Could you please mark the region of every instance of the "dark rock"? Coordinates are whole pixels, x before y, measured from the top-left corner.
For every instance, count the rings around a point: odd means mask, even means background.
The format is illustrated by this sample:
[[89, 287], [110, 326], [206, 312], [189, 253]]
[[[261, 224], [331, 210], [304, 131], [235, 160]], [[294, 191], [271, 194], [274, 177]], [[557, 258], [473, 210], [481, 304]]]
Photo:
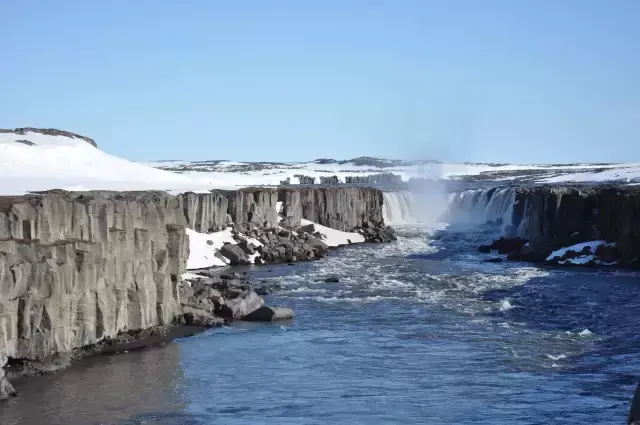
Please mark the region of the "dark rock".
[[228, 318], [240, 319], [259, 308], [264, 304], [264, 300], [253, 291], [246, 291], [236, 298], [227, 300], [225, 304], [221, 306], [219, 313], [220, 316]]
[[484, 262], [494, 263], [498, 263], [503, 261], [503, 258], [499, 257], [492, 257], [494, 258], [485, 259]]
[[537, 263], [544, 262], [550, 253], [550, 250], [533, 250], [530, 246], [526, 245], [518, 250], [511, 252], [507, 255], [507, 259], [511, 261], [516, 261], [535, 262]]
[[301, 226], [299, 230], [302, 232], [307, 232], [305, 233], [313, 234], [315, 231], [315, 225], [313, 224], [309, 224], [307, 225]]
[[256, 253], [256, 248], [253, 244], [248, 242], [246, 240], [239, 243], [238, 244], [238, 245], [243, 252], [248, 255], [252, 255]]
[[224, 320], [213, 315], [212, 313], [205, 310], [195, 308], [188, 306], [183, 306], [183, 315], [185, 323], [190, 326], [200, 326], [211, 327], [220, 326], [224, 324]]
[[340, 281], [339, 277], [335, 276], [331, 276], [324, 279], [325, 284], [326, 283], [339, 283]]
[[491, 246], [487, 245], [482, 245], [478, 247], [477, 252], [480, 253], [490, 253], [491, 249]]
[[596, 250], [595, 254], [597, 258], [601, 261], [605, 263], [614, 263], [619, 261], [619, 252], [617, 246], [607, 245], [600, 245]]
[[248, 321], [269, 322], [281, 320], [288, 320], [294, 318], [293, 310], [288, 308], [272, 307], [267, 307], [263, 306], [247, 315], [242, 320]]
[[628, 417], [628, 425], [640, 425], [640, 384], [638, 384], [634, 393]]
[[490, 249], [495, 249], [501, 254], [507, 254], [518, 250], [522, 248], [528, 241], [518, 237], [514, 238], [509, 238], [501, 237], [497, 240], [496, 240], [491, 244]]
[[283, 228], [279, 230], [278, 235], [281, 238], [290, 239], [292, 235], [292, 232], [289, 230]]
[[243, 250], [237, 245], [231, 244], [226, 244], [220, 249], [220, 253], [225, 257], [229, 259], [231, 265], [246, 265], [250, 264], [249, 260], [247, 256]]

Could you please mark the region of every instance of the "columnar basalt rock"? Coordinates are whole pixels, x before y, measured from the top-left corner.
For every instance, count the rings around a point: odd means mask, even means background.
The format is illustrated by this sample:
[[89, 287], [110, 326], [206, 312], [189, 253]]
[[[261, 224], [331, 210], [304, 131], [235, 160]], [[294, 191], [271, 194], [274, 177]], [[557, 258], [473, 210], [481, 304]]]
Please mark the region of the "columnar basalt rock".
[[[599, 186], [542, 186], [518, 189], [514, 209], [514, 225], [511, 233], [525, 239], [530, 243], [510, 255], [512, 259], [541, 261], [553, 250], [589, 241], [600, 240], [615, 243], [618, 264], [624, 266], [640, 266], [640, 189], [633, 186], [611, 185]], [[608, 253], [606, 262], [613, 262], [612, 254]]]
[[232, 220], [237, 225], [246, 228], [274, 226], [278, 224], [277, 204], [278, 200], [278, 194], [276, 189], [272, 188], [245, 188], [235, 191], [227, 191], [228, 203], [228, 210]]
[[200, 193], [187, 192], [181, 195], [184, 201], [184, 213], [186, 217], [188, 226], [195, 231], [203, 233], [218, 231], [223, 229], [231, 224], [231, 218], [228, 213], [229, 201], [227, 194], [220, 191]]
[[302, 187], [300, 188], [283, 188], [279, 190], [278, 199], [283, 203], [282, 214], [289, 226], [299, 226], [302, 218], [306, 219], [331, 228], [346, 231], [353, 231], [367, 226], [372, 228], [383, 226], [384, 222], [382, 215], [383, 194], [380, 190], [362, 187]]
[[24, 359], [43, 363], [53, 356], [115, 336], [121, 332], [148, 328], [169, 323], [180, 312], [177, 285], [185, 267], [188, 254], [188, 242], [184, 227], [186, 223], [180, 198], [158, 192], [115, 194], [95, 192], [74, 194], [58, 191], [29, 196], [0, 198], [0, 359]]
[[[186, 320], [201, 325], [218, 323], [212, 297], [210, 312], [200, 304], [180, 304], [180, 284], [189, 258], [189, 242], [185, 228], [207, 233], [225, 228], [232, 218], [236, 226], [244, 228], [264, 245], [256, 247], [237, 231], [232, 232], [240, 244], [235, 247], [245, 256], [261, 253], [261, 262], [299, 261], [320, 258], [326, 254], [328, 246], [300, 226], [301, 217], [338, 230], [359, 230], [370, 241], [387, 240], [382, 215], [382, 191], [360, 187], [319, 187], [290, 189], [256, 188], [174, 196], [163, 192], [68, 192], [57, 190], [23, 196], [0, 197], [0, 398], [10, 395], [12, 390], [2, 368], [8, 362], [28, 363], [30, 372], [49, 371], [65, 366], [71, 358], [90, 353], [89, 347], [96, 346], [95, 352], [114, 341], [135, 338], [136, 333], [155, 329], [159, 332], [177, 320]], [[286, 223], [278, 223], [277, 202], [280, 196]], [[250, 307], [241, 312], [232, 316], [248, 314]], [[251, 306], [259, 304], [259, 299], [252, 299]], [[225, 298], [232, 299], [230, 292]]]

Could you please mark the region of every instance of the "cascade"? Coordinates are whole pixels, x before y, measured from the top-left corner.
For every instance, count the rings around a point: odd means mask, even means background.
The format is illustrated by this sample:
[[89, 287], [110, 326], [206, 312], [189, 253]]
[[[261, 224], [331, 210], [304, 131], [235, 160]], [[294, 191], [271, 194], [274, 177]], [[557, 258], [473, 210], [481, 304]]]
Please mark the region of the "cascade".
[[414, 205], [414, 198], [412, 193], [408, 191], [394, 191], [392, 192], [384, 192], [383, 211], [383, 217], [386, 225], [400, 225], [417, 224], [418, 220], [415, 218]]
[[480, 189], [468, 190], [452, 193], [450, 196], [448, 210], [444, 219], [450, 223], [479, 224], [483, 224], [489, 221], [500, 222], [502, 223], [503, 228], [513, 225], [514, 206], [516, 201], [516, 188], [492, 188], [490, 189]]

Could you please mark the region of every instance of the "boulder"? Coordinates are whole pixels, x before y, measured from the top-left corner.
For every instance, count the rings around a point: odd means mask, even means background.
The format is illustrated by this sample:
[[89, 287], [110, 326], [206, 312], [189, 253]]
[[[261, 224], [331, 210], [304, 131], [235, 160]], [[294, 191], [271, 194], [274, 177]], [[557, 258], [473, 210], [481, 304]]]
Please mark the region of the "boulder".
[[340, 281], [339, 277], [335, 276], [330, 276], [324, 279], [325, 284], [326, 283], [339, 283]]
[[600, 245], [596, 250], [595, 254], [597, 258], [601, 261], [605, 263], [616, 263], [619, 259], [619, 252], [617, 246], [605, 245]]
[[231, 265], [246, 265], [250, 264], [249, 260], [247, 256], [243, 250], [237, 245], [231, 244], [226, 244], [220, 249], [220, 253], [225, 257], [229, 259]]
[[491, 246], [487, 245], [481, 245], [477, 248], [477, 252], [480, 253], [490, 253], [491, 249]]
[[522, 248], [528, 241], [518, 237], [514, 238], [509, 238], [501, 237], [497, 240], [496, 240], [491, 244], [490, 249], [495, 249], [501, 254], [507, 254], [518, 250]]
[[256, 251], [256, 247], [251, 243], [245, 240], [238, 243], [238, 247], [240, 247], [245, 254], [249, 255], [253, 255]]
[[315, 225], [313, 224], [309, 224], [307, 225], [301, 226], [299, 229], [299, 231], [304, 233], [305, 232], [311, 234], [313, 234], [315, 231]]
[[264, 300], [253, 291], [246, 291], [236, 298], [227, 300], [225, 304], [221, 306], [219, 313], [222, 317], [236, 319], [240, 319], [252, 312], [263, 306]]
[[288, 320], [293, 318], [294, 316], [293, 310], [289, 308], [273, 307], [269, 307], [263, 306], [247, 315], [242, 319], [246, 321], [263, 322], [269, 322], [283, 320]]
[[224, 320], [220, 318], [215, 316], [211, 313], [205, 310], [200, 309], [188, 306], [183, 306], [183, 313], [184, 319], [186, 324], [190, 326], [198, 326], [211, 327], [220, 326], [224, 324]]

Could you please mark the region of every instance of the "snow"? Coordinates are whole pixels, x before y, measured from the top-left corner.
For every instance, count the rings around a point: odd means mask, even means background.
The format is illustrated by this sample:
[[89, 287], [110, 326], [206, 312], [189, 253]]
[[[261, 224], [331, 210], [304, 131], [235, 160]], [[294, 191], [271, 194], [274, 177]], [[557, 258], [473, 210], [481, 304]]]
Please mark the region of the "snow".
[[[26, 134], [0, 133], [0, 195], [14, 195], [49, 189], [61, 189], [79, 191], [92, 190], [162, 190], [175, 194], [187, 191], [205, 192], [211, 189], [232, 189], [251, 186], [278, 185], [289, 177], [291, 184], [299, 184], [298, 174], [309, 176], [320, 182], [320, 177], [337, 176], [343, 183], [348, 176], [364, 176], [383, 173], [392, 173], [398, 175], [406, 182], [414, 178], [455, 179], [464, 176], [472, 176], [485, 172], [543, 170], [556, 174], [573, 170], [593, 169], [593, 172], [584, 172], [540, 178], [544, 182], [560, 182], [569, 181], [584, 182], [621, 181], [631, 184], [640, 183], [640, 163], [620, 164], [574, 164], [570, 165], [464, 164], [428, 162], [401, 163], [387, 160], [385, 168], [351, 163], [320, 164], [314, 161], [294, 163], [256, 163], [225, 161], [161, 161], [146, 163], [133, 162], [107, 153], [79, 138], [67, 136], [53, 136], [29, 131]], [[18, 140], [25, 140], [35, 145], [17, 143]]]
[[186, 229], [186, 232], [189, 237], [189, 244], [190, 252], [187, 264], [187, 269], [190, 270], [225, 266], [229, 264], [216, 256], [215, 255], [226, 242], [237, 244], [233, 238], [232, 233], [232, 228], [230, 227], [225, 230], [208, 234], [197, 232], [191, 229]]
[[569, 174], [541, 179], [540, 182], [547, 183], [580, 182], [585, 183], [598, 183], [610, 181], [618, 181], [626, 183], [640, 183], [640, 164], [623, 164], [614, 168], [610, 167], [601, 167], [609, 169], [598, 172], [586, 172]]
[[346, 232], [326, 227], [305, 219], [301, 219], [302, 226], [313, 224], [316, 231], [320, 233], [323, 237], [323, 242], [330, 247], [335, 247], [349, 244], [349, 240], [353, 243], [361, 243], [365, 242], [364, 236], [358, 233], [352, 232]]
[[[190, 252], [187, 264], [187, 270], [201, 269], [212, 267], [221, 267], [229, 264], [229, 260], [219, 258], [224, 258], [221, 254], [215, 255], [222, 248], [225, 243], [237, 244], [233, 237], [232, 228], [229, 227], [224, 230], [207, 234], [197, 232], [191, 229], [185, 229], [189, 238], [189, 244]], [[240, 234], [245, 239], [256, 247], [264, 245], [256, 239]], [[256, 258], [260, 256], [259, 252], [248, 256], [249, 261], [253, 264]]]
[[579, 252], [582, 251], [585, 247], [589, 247], [592, 253], [595, 253], [599, 246], [607, 244], [607, 241], [592, 241], [588, 242], [585, 242], [569, 246], [565, 248], [561, 248], [552, 252], [547, 258], [547, 262], [555, 259], [564, 257], [569, 251]]
[[[157, 169], [110, 155], [98, 149], [81, 139], [63, 136], [52, 136], [29, 132], [24, 135], [12, 133], [0, 133], [0, 195], [15, 195], [35, 191], [52, 189], [83, 190], [174, 190], [205, 189], [207, 185], [198, 180], [174, 173]], [[36, 144], [32, 146], [14, 142], [18, 140], [26, 140]]]

